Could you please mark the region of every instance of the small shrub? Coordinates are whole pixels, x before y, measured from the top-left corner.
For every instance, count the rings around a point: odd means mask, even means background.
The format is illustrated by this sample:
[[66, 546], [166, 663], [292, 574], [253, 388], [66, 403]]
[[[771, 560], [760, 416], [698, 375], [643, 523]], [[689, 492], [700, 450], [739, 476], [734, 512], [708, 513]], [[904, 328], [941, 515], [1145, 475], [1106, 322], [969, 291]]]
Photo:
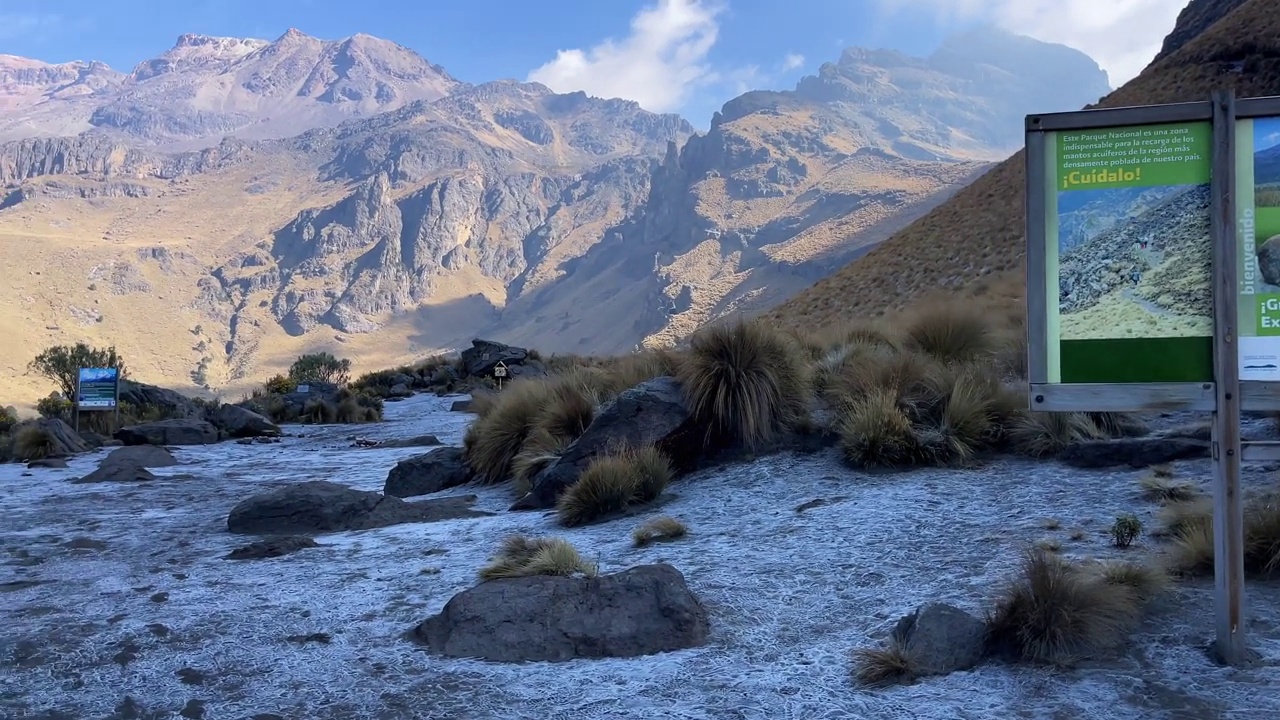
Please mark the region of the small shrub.
[[677, 519], [666, 516], [660, 516], [646, 522], [633, 530], [632, 535], [633, 545], [638, 548], [645, 547], [659, 541], [667, 541], [684, 537], [688, 531], [686, 525]]
[[53, 454], [56, 448], [56, 443], [51, 433], [44, 428], [36, 425], [28, 425], [18, 429], [15, 434], [11, 451], [15, 458], [22, 461], [32, 461], [46, 458]]
[[288, 373], [289, 378], [299, 384], [305, 384], [313, 382], [329, 383], [341, 386], [346, 385], [350, 378], [351, 361], [347, 359], [340, 359], [327, 352], [320, 352], [303, 355], [297, 358], [291, 366]]
[[7, 434], [17, 425], [19, 421], [16, 409], [12, 406], [0, 407], [0, 434]]
[[482, 582], [504, 578], [523, 577], [539, 575], [562, 576], [582, 575], [593, 576], [598, 572], [597, 566], [584, 560], [575, 548], [568, 542], [559, 538], [546, 538], [530, 539], [517, 535], [504, 540], [497, 555], [477, 574]]
[[278, 374], [265, 381], [263, 387], [266, 392], [272, 394], [287, 394], [295, 391], [299, 383], [296, 379]]
[[1151, 472], [1139, 479], [1139, 485], [1148, 499], [1163, 503], [1188, 501], [1194, 499], [1199, 493], [1195, 485], [1189, 482], [1174, 480], [1171, 473], [1165, 474], [1153, 468]]
[[1085, 571], [1056, 555], [1042, 551], [1031, 550], [1025, 556], [1018, 576], [1006, 586], [988, 620], [989, 636], [995, 647], [1025, 661], [1058, 664], [1067, 664], [1111, 650], [1121, 645], [1141, 620], [1142, 603], [1139, 594], [1129, 585], [1107, 581], [1100, 573]]
[[1014, 451], [1031, 457], [1042, 458], [1058, 454], [1073, 442], [1099, 437], [1097, 429], [1085, 414], [1077, 413], [1067, 413], [1028, 411], [1012, 419], [1007, 434], [1007, 440]]
[[883, 687], [893, 684], [910, 680], [914, 675], [910, 658], [902, 644], [896, 636], [891, 638], [887, 646], [883, 648], [860, 648], [854, 652], [854, 677], [858, 683], [871, 687]]
[[568, 527], [581, 525], [613, 512], [621, 511], [631, 505], [651, 502], [659, 497], [671, 478], [672, 472], [669, 460], [653, 447], [629, 449], [598, 457], [591, 462], [572, 485], [563, 492], [557, 503], [557, 518], [561, 525]]
[[38, 413], [42, 418], [70, 420], [74, 406], [71, 400], [67, 399], [56, 391], [38, 401], [36, 407]]
[[706, 428], [709, 442], [730, 442], [754, 447], [771, 440], [782, 430], [806, 414], [810, 392], [808, 369], [795, 342], [785, 334], [759, 322], [740, 321], [706, 328], [693, 336], [687, 356], [682, 359], [677, 373], [692, 415]]
[[990, 356], [995, 348], [994, 339], [990, 331], [988, 319], [978, 312], [961, 305], [947, 304], [930, 307], [909, 321], [905, 330], [905, 346], [909, 349], [924, 353], [946, 363], [963, 363]]
[[1125, 514], [1116, 518], [1110, 530], [1114, 545], [1121, 548], [1128, 548], [1140, 535], [1143, 527], [1141, 521], [1134, 514]]

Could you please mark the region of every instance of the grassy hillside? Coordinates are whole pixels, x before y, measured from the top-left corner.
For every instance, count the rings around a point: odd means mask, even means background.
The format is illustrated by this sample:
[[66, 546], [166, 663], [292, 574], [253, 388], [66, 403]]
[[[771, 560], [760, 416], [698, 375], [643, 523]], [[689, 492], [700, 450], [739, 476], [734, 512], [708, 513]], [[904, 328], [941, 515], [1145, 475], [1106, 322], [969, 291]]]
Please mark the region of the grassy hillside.
[[[863, 257], [768, 314], [784, 323], [818, 327], [836, 324], [852, 316], [882, 315], [924, 301], [960, 296], [1007, 307], [1023, 300], [1025, 280], [1024, 198], [1025, 192], [1024, 158], [1021, 151]], [[1217, 88], [1234, 88], [1238, 96], [1280, 95], [1280, 15], [1273, 0], [1250, 0], [1175, 52], [1147, 67], [1139, 76], [1103, 99], [1096, 107], [1115, 107], [1201, 100]]]

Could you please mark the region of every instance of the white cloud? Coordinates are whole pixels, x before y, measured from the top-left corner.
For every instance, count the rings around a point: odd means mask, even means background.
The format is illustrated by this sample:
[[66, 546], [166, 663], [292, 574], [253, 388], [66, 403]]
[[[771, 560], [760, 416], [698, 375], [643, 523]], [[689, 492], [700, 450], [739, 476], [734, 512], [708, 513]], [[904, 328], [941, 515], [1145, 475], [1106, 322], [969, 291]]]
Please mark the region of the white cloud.
[[620, 97], [634, 100], [649, 111], [664, 112], [677, 110], [695, 88], [720, 79], [707, 62], [707, 55], [716, 42], [719, 29], [717, 17], [723, 8], [700, 0], [657, 0], [656, 5], [645, 7], [632, 18], [629, 35], [621, 40], [606, 39], [588, 49], [559, 50], [555, 58], [530, 73], [527, 80], [541, 83], [558, 92], [582, 91], [597, 97]]
[[42, 37], [47, 33], [57, 28], [62, 22], [61, 16], [53, 14], [12, 14], [0, 13], [0, 39], [26, 38], [31, 40], [32, 36]]
[[[1136, 76], [1154, 57], [1187, 0], [913, 0], [917, 3], [935, 6], [941, 13], [944, 24], [960, 21], [982, 19], [1014, 32], [1049, 42], [1061, 43], [1083, 51], [1096, 60], [1108, 73], [1112, 86], [1117, 87]], [[900, 0], [880, 0], [882, 9], [891, 12], [905, 4]]]
[[797, 69], [803, 66], [806, 58], [802, 55], [794, 53], [790, 53], [785, 56], [780, 69], [785, 72]]

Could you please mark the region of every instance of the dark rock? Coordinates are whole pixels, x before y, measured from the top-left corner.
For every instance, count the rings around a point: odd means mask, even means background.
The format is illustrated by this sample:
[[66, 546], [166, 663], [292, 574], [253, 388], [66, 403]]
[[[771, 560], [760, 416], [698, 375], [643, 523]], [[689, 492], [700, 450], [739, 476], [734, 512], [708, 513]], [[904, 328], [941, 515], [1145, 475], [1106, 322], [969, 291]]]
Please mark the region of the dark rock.
[[482, 339], [473, 339], [471, 348], [464, 349], [460, 355], [460, 368], [469, 377], [492, 377], [494, 368], [501, 362], [509, 368], [519, 365], [525, 361], [528, 356], [528, 350]]
[[50, 456], [66, 456], [89, 451], [91, 449], [72, 427], [62, 420], [57, 418], [43, 418], [33, 422], [32, 425], [43, 430], [48, 434], [52, 441]]
[[403, 382], [399, 382], [391, 386], [388, 391], [388, 394], [392, 397], [402, 398], [412, 396], [414, 392], [410, 389], [409, 385]]
[[120, 382], [120, 401], [130, 404], [137, 408], [153, 410], [170, 419], [192, 418], [205, 419], [205, 407], [194, 400], [172, 390], [126, 380]]
[[986, 651], [987, 627], [982, 620], [954, 607], [939, 603], [929, 603], [918, 608], [915, 612], [900, 619], [894, 631], [895, 638], [905, 650], [913, 673], [918, 676], [937, 675], [970, 669], [983, 660]]
[[44, 468], [51, 469], [58, 469], [67, 468], [68, 464], [66, 459], [54, 457], [30, 461], [27, 465], [28, 469]]
[[1191, 439], [1162, 436], [1148, 436], [1148, 437], [1089, 440], [1072, 443], [1057, 456], [1059, 461], [1072, 467], [1092, 469], [1123, 466], [1138, 468], [1180, 460], [1209, 457], [1210, 443]]
[[263, 559], [277, 557], [293, 553], [302, 549], [320, 547], [312, 538], [303, 536], [281, 536], [251, 543], [247, 545], [236, 549], [227, 555], [226, 559], [239, 560]]
[[541, 576], [493, 580], [461, 592], [449, 600], [439, 614], [424, 621], [410, 632], [410, 637], [442, 655], [505, 662], [540, 661], [565, 661], [577, 658], [633, 657], [694, 647], [704, 644], [709, 634], [708, 614], [687, 586], [682, 574], [669, 564], [644, 565], [600, 578]]
[[448, 519], [487, 516], [492, 514], [473, 510], [469, 507], [477, 498], [473, 495], [410, 503], [372, 491], [362, 491], [325, 481], [308, 481], [252, 496], [233, 507], [227, 519], [228, 530], [233, 533], [295, 535], [370, 529], [411, 522], [430, 522]]
[[471, 470], [464, 460], [462, 447], [443, 447], [428, 453], [404, 459], [391, 469], [384, 486], [384, 493], [389, 496], [402, 498], [429, 494], [464, 484], [471, 479]]
[[182, 418], [153, 422], [122, 428], [115, 433], [114, 437], [127, 445], [196, 445], [217, 443], [220, 438], [218, 430], [207, 420], [192, 418]]
[[154, 480], [157, 478], [145, 468], [167, 467], [176, 465], [177, 461], [166, 448], [149, 445], [137, 445], [117, 448], [102, 459], [97, 469], [73, 482], [78, 484], [104, 482], [137, 482]]
[[443, 444], [436, 436], [429, 434], [422, 435], [410, 438], [386, 440], [377, 444], [376, 447], [385, 448], [397, 448], [420, 447], [437, 446]]
[[270, 420], [258, 413], [246, 408], [230, 404], [222, 404], [217, 409], [210, 412], [209, 421], [231, 438], [278, 437], [281, 433], [280, 428]]
[[79, 537], [81, 538], [75, 538], [63, 544], [63, 546], [69, 549], [98, 550], [104, 550], [108, 547], [105, 542], [88, 538]]
[[470, 412], [471, 404], [471, 400], [459, 400], [453, 402], [450, 408], [450, 412]]
[[677, 462], [695, 452], [696, 439], [688, 432], [691, 416], [684, 403], [679, 383], [671, 377], [660, 377], [649, 380], [623, 392], [614, 400], [602, 407], [583, 435], [570, 445], [560, 457], [534, 478], [532, 490], [514, 504], [512, 510], [550, 508], [563, 490], [576, 481], [579, 475], [593, 459], [618, 445], [639, 446], [654, 444]]

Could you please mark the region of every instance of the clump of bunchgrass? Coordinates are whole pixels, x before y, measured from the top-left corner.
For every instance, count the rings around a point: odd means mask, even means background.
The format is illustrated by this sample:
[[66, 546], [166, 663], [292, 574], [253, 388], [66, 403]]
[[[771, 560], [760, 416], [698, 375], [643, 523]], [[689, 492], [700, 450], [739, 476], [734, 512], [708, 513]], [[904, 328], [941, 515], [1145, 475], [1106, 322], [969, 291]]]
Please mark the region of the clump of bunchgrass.
[[706, 429], [709, 442], [734, 443], [751, 448], [768, 442], [806, 413], [811, 390], [808, 368], [801, 349], [787, 334], [760, 322], [741, 321], [718, 324], [698, 332], [691, 338], [689, 350], [679, 364], [677, 375], [692, 415]]
[[1140, 622], [1143, 603], [1140, 593], [1129, 584], [1117, 582], [1098, 572], [1091, 572], [1057, 555], [1039, 550], [1031, 550], [1025, 555], [1018, 575], [1005, 587], [988, 618], [989, 637], [995, 649], [1024, 661], [1064, 665], [1103, 654], [1122, 645]]
[[625, 448], [593, 459], [574, 483], [561, 494], [556, 504], [557, 520], [565, 527], [579, 526], [609, 514], [625, 510], [629, 507], [654, 501], [659, 497], [672, 478], [672, 469], [668, 458], [651, 446], [636, 448]]
[[1175, 479], [1171, 468], [1164, 466], [1154, 467], [1138, 480], [1139, 485], [1146, 497], [1153, 501], [1163, 503], [1184, 502], [1192, 500], [1199, 495], [1198, 488], [1192, 483]]
[[632, 533], [633, 546], [639, 548], [648, 546], [656, 542], [673, 540], [684, 537], [688, 531], [687, 526], [679, 520], [668, 516], [661, 516], [652, 519], [635, 528]]
[[895, 636], [891, 638], [888, 644], [882, 648], [860, 648], [854, 651], [853, 666], [853, 674], [856, 681], [865, 686], [878, 688], [909, 681], [914, 675], [911, 659], [904, 646]]
[[48, 458], [56, 452], [57, 444], [53, 435], [49, 430], [38, 425], [27, 425], [19, 428], [14, 435], [11, 452], [16, 459], [23, 461], [30, 461]]
[[905, 329], [905, 346], [909, 349], [925, 353], [945, 363], [964, 363], [980, 359], [990, 359], [996, 347], [995, 338], [991, 331], [989, 319], [974, 309], [959, 304], [949, 303], [930, 306], [920, 311], [907, 321]]
[[497, 554], [478, 574], [481, 581], [541, 575], [560, 576], [587, 575], [592, 577], [598, 573], [598, 566], [583, 559], [577, 550], [568, 541], [558, 538], [542, 538], [532, 539], [514, 534], [503, 541]]
[[1088, 416], [1081, 413], [1026, 411], [1011, 419], [1006, 436], [1011, 449], [1020, 454], [1037, 458], [1043, 458], [1057, 455], [1073, 442], [1098, 438], [1100, 433]]

